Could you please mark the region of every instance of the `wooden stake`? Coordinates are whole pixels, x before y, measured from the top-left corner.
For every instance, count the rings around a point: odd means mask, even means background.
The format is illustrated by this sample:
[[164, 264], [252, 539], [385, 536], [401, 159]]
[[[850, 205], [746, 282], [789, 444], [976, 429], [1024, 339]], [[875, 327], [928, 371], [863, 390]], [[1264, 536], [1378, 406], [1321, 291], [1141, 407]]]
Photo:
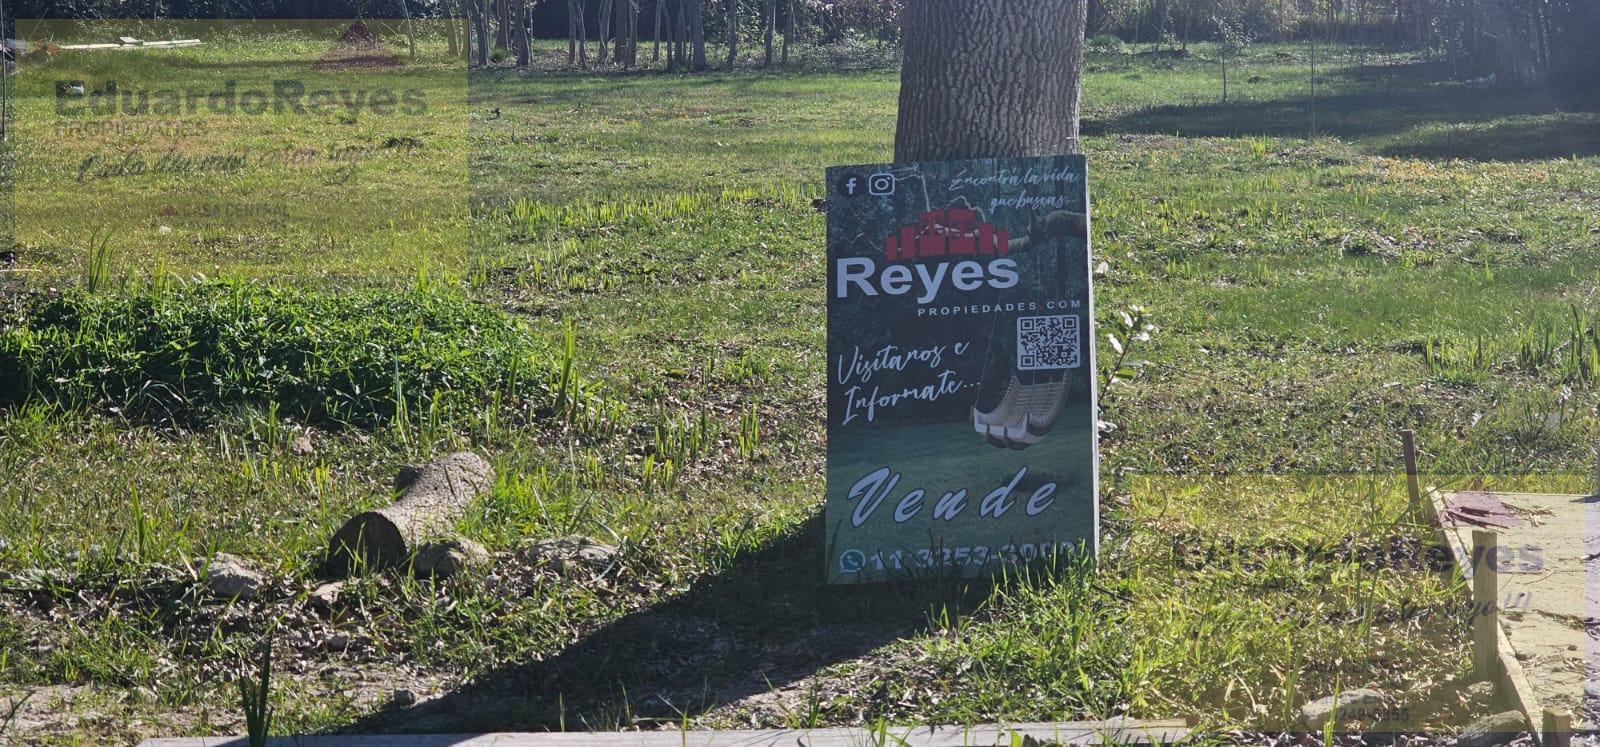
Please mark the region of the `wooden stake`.
[[1498, 625], [1498, 577], [1496, 562], [1498, 535], [1493, 532], [1479, 529], [1472, 532], [1472, 550], [1473, 576], [1472, 611], [1473, 651], [1474, 671], [1479, 679], [1492, 681], [1499, 676]]
[[1421, 494], [1420, 490], [1415, 442], [1415, 432], [1411, 429], [1404, 429], [1400, 431], [1402, 441], [1404, 460], [1407, 478], [1407, 485], [1411, 502], [1411, 507], [1414, 512], [1420, 508]]
[[1595, 446], [1594, 492], [1594, 496], [1600, 496], [1600, 439], [1597, 439]]
[[1550, 707], [1544, 710], [1543, 719], [1543, 732], [1542, 743], [1543, 747], [1570, 747], [1572, 734], [1572, 713], [1567, 710]]

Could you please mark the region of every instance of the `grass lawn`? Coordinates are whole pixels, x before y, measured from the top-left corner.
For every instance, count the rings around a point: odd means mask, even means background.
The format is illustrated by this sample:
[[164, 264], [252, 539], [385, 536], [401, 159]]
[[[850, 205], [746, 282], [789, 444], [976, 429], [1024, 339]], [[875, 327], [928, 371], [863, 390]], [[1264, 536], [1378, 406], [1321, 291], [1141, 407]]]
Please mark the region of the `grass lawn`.
[[[1464, 586], [1428, 570], [1425, 530], [1408, 523], [1396, 431], [1413, 427], [1437, 481], [1585, 492], [1600, 421], [1600, 96], [1463, 87], [1409, 54], [1319, 48], [1315, 102], [1304, 47], [1260, 46], [1234, 71], [1227, 104], [1208, 47], [1189, 59], [1095, 54], [1084, 91], [1101, 325], [1137, 305], [1158, 328], [1102, 401], [1103, 552], [1097, 574], [1072, 566], [951, 589], [821, 587], [824, 343], [822, 168], [890, 160], [898, 80], [896, 71], [663, 74], [474, 72], [463, 110], [447, 109], [414, 144], [370, 159], [378, 188], [347, 185], [293, 205], [294, 219], [215, 223], [202, 208], [228, 189], [291, 189], [322, 177], [269, 168], [166, 194], [177, 223], [103, 231], [73, 217], [74, 184], [18, 195], [17, 272], [0, 273], [0, 735], [57, 745], [242, 730], [232, 678], [258, 639], [275, 641], [279, 731], [728, 727], [1188, 716], [1213, 729], [1292, 727], [1299, 705], [1342, 688], [1376, 687], [1399, 697], [1411, 725], [1457, 727], [1469, 663]], [[468, 446], [491, 456], [499, 481], [459, 528], [497, 554], [492, 570], [436, 584], [384, 573], [357, 578], [330, 613], [305, 608], [327, 538], [350, 513], [386, 503], [397, 466]], [[215, 604], [192, 591], [205, 558], [219, 549], [254, 561], [272, 577], [259, 599]], [[412, 124], [327, 117], [282, 122], [330, 149], [383, 143]], [[620, 547], [617, 564], [602, 571], [536, 563], [526, 543], [574, 533]], [[240, 59], [274, 59], [299, 41], [234, 47]], [[410, 710], [387, 707], [398, 687], [425, 698]]]

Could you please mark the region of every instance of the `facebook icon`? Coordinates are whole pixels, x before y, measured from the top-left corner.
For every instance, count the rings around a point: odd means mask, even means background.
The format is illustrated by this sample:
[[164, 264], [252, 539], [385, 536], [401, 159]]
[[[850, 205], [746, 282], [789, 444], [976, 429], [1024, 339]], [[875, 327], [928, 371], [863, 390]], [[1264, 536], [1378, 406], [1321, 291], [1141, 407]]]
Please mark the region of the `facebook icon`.
[[854, 198], [867, 193], [868, 189], [867, 180], [857, 173], [853, 172], [846, 172], [839, 180], [836, 186], [838, 195], [848, 198]]

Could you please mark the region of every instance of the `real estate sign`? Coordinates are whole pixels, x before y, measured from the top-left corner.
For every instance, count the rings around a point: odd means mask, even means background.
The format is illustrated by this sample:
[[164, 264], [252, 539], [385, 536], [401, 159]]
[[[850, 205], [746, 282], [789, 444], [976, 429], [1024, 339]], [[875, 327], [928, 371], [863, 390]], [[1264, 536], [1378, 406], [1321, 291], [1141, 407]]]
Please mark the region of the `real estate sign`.
[[1097, 443], [1086, 163], [1081, 155], [1037, 158], [836, 167], [828, 171], [828, 356], [827, 578], [836, 584], [906, 577], [976, 576], [1077, 548], [1097, 551]]

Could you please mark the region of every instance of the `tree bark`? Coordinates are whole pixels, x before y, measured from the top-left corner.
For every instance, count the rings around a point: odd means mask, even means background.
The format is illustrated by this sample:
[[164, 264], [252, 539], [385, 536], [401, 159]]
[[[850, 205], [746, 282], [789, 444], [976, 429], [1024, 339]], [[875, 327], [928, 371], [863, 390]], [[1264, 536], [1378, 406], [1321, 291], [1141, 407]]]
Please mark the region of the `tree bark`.
[[1079, 153], [1079, 108], [1087, 0], [909, 0], [903, 12], [904, 63], [902, 69], [895, 157], [900, 162], [1051, 155]]
[[378, 569], [402, 565], [423, 542], [452, 533], [454, 524], [466, 511], [473, 500], [490, 489], [494, 482], [493, 469], [484, 459], [470, 452], [460, 452], [436, 460], [419, 468], [405, 468], [396, 479], [397, 488], [404, 491], [400, 498], [388, 506], [358, 514], [346, 522], [330, 540], [328, 559], [329, 571], [338, 576], [345, 576], [361, 568]]

